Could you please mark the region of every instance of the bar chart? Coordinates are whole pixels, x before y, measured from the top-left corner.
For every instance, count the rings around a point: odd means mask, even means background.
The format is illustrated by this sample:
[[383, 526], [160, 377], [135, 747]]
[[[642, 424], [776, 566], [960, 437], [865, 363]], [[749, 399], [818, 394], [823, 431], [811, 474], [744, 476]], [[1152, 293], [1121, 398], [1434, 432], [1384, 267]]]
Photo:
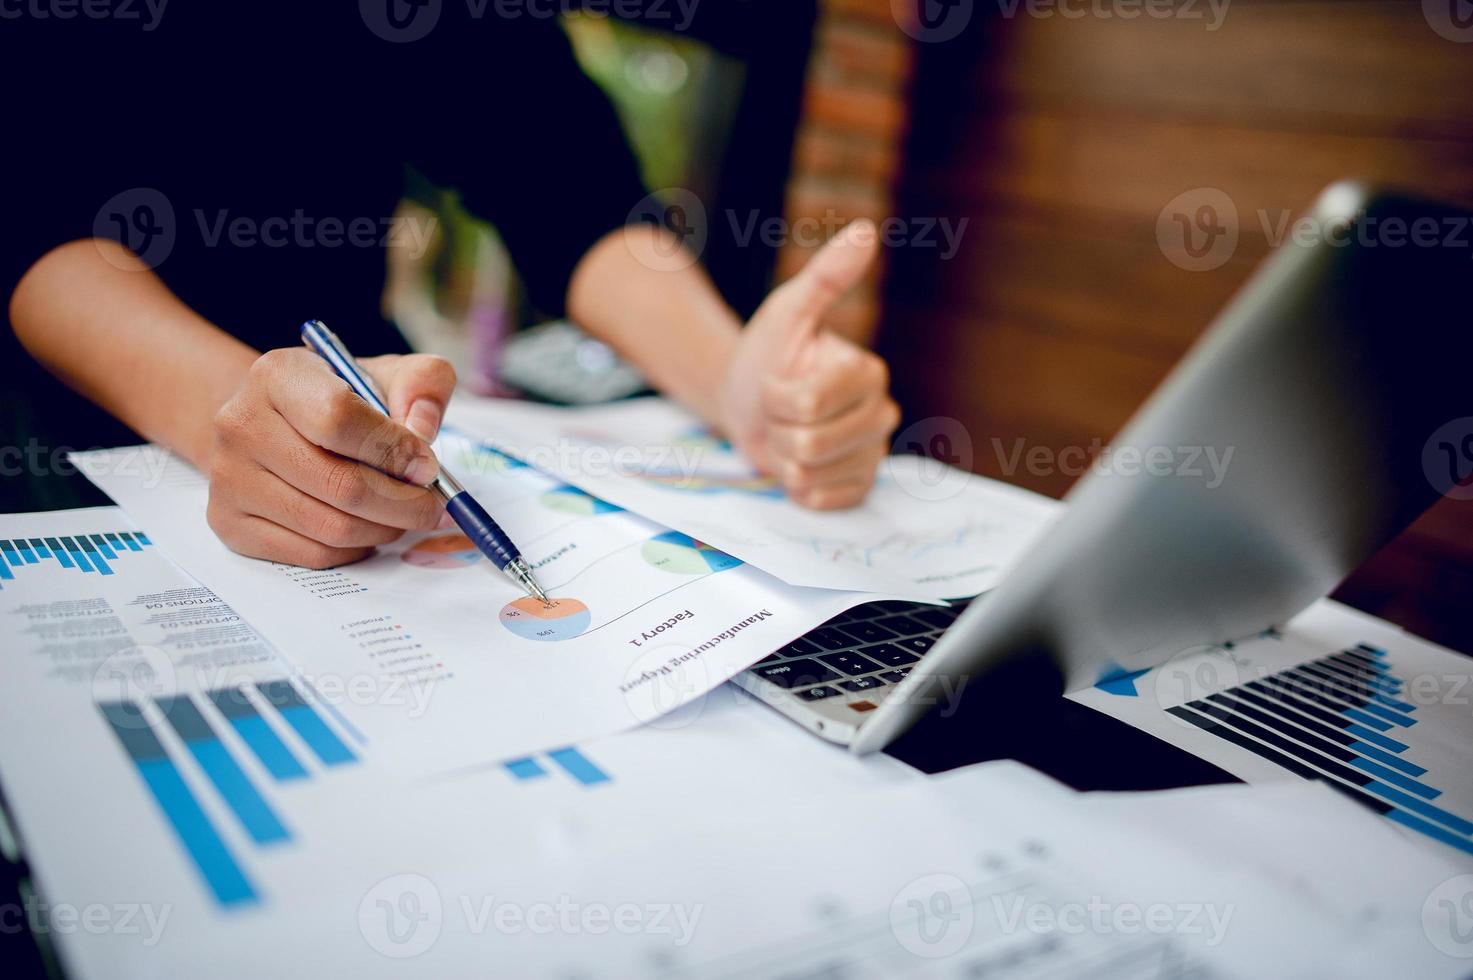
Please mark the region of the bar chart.
[[611, 782], [613, 778], [575, 747], [567, 747], [551, 751], [545, 754], [546, 763], [530, 756], [503, 762], [503, 768], [518, 782], [531, 782], [551, 778], [555, 772], [559, 772], [566, 778], [583, 787], [593, 787]]
[[1473, 819], [1437, 802], [1444, 794], [1432, 772], [1416, 761], [1418, 707], [1405, 698], [1405, 684], [1386, 649], [1364, 643], [1165, 709], [1177, 718], [1249, 752], [1301, 778], [1322, 781], [1392, 821], [1469, 854], [1473, 854]]
[[[222, 687], [198, 695], [182, 694], [146, 701], [124, 700], [100, 702], [97, 709], [139, 774], [163, 818], [216, 902], [226, 908], [259, 903], [263, 896], [209, 810], [225, 811], [249, 844], [265, 850], [291, 842], [296, 836], [279, 811], [281, 804], [270, 787], [312, 780], [308, 752], [326, 772], [359, 759], [291, 680], [282, 678], [236, 687]], [[270, 779], [260, 780], [243, 760], [248, 755]], [[227, 730], [239, 738], [235, 742], [224, 737]], [[200, 794], [213, 796], [209, 807]], [[182, 752], [165, 743], [182, 745]]]
[[291, 835], [232, 755], [195, 703], [186, 696], [161, 699], [156, 702], [167, 720], [216, 790], [253, 841], [258, 844], [268, 844], [290, 840]]
[[99, 709], [133, 763], [175, 835], [219, 904], [226, 907], [257, 903], [258, 893], [183, 777], [177, 764], [164, 747], [136, 702], [120, 701], [100, 703]]
[[357, 757], [304, 698], [300, 691], [290, 681], [282, 679], [264, 682], [255, 685], [260, 692], [324, 765], [335, 766], [357, 761]]
[[261, 764], [276, 779], [282, 781], [307, 778], [308, 772], [241, 689], [228, 688], [209, 692], [208, 696], [217, 709], [250, 749]]
[[139, 552], [153, 544], [146, 535], [139, 530], [23, 538], [0, 539], [0, 590], [6, 583], [16, 581], [16, 571], [53, 562], [62, 568], [82, 573], [110, 576], [114, 574], [112, 563], [129, 554]]

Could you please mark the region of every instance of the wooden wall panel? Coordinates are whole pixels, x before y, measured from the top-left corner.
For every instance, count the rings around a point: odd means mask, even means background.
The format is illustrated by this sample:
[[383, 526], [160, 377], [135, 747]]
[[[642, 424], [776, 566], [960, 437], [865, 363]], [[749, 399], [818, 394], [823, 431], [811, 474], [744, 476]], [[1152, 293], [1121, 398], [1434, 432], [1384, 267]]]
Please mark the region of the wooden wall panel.
[[1467, 102], [1473, 86], [1473, 62], [1469, 46], [1444, 40], [1431, 29], [1418, 2], [1347, 0], [1292, 2], [1286, 0], [1234, 0], [1216, 32], [1195, 20], [1019, 18], [986, 26], [1010, 31], [968, 91], [982, 101], [1067, 106], [1086, 104], [1106, 110], [1284, 128], [1404, 136], [1469, 138], [1473, 133]]

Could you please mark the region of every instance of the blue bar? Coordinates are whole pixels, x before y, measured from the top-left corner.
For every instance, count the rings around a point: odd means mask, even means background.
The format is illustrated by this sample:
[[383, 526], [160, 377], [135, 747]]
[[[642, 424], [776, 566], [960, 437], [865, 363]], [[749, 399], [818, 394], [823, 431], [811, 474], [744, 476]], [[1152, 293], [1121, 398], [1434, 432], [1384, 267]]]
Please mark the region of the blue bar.
[[1333, 685], [1332, 692], [1342, 687], [1358, 698], [1365, 698], [1376, 692], [1395, 694], [1400, 692], [1400, 687], [1381, 678], [1341, 668], [1328, 662], [1320, 665], [1306, 664], [1288, 673], [1290, 676], [1318, 686]]
[[1426, 799], [1433, 799], [1441, 795], [1441, 791], [1418, 782], [1414, 779], [1363, 758], [1356, 757], [1347, 761], [1349, 765], [1377, 778], [1382, 779]]
[[301, 682], [313, 696], [315, 703], [333, 717], [340, 727], [354, 740], [361, 744], [367, 744], [367, 739], [359, 729], [350, 722], [332, 702], [322, 697], [306, 678], [302, 678]]
[[1373, 694], [1372, 698], [1376, 703], [1401, 712], [1408, 713], [1416, 710], [1416, 706], [1389, 696], [1384, 694]]
[[1390, 730], [1390, 725], [1356, 708], [1347, 707], [1341, 709], [1341, 713], [1364, 726], [1383, 732]]
[[1358, 643], [1355, 649], [1357, 649], [1365, 653], [1378, 658], [1383, 658], [1387, 656], [1387, 652], [1383, 649], [1375, 647], [1365, 643]]
[[0, 540], [0, 550], [4, 555], [10, 566], [18, 566], [25, 564], [9, 540]]
[[516, 779], [524, 781], [546, 776], [549, 774], [532, 758], [528, 757], [505, 762], [504, 766]]
[[262, 845], [291, 840], [291, 836], [219, 739], [187, 742], [189, 749], [253, 840]]
[[145, 533], [141, 531], [134, 531], [132, 533], [139, 543], [145, 546], [151, 545], [151, 541]]
[[585, 785], [592, 785], [612, 781], [610, 777], [575, 748], [569, 747], [549, 752], [548, 756], [576, 780]]
[[118, 533], [112, 532], [106, 532], [105, 536], [113, 550], [120, 554], [126, 550]]
[[1383, 673], [1370, 674], [1362, 670], [1356, 670], [1335, 661], [1326, 661], [1316, 664], [1306, 664], [1300, 669], [1318, 676], [1326, 676], [1352, 688], [1379, 691], [1389, 694], [1399, 694], [1403, 685], [1399, 679]]
[[256, 892], [180, 776], [172, 761], [165, 759], [137, 761], [137, 767], [172, 826], [181, 843], [189, 853], [219, 902], [226, 905], [257, 901]]
[[1426, 775], [1426, 769], [1399, 757], [1386, 752], [1360, 741], [1355, 741], [1349, 744], [1351, 749], [1391, 767], [1396, 768], [1413, 776]]
[[254, 903], [259, 897], [154, 734], [142, 718], [137, 706], [129, 701], [99, 704], [101, 711], [138, 770], [177, 837], [219, 903], [226, 905]]
[[52, 557], [44, 542], [40, 539], [31, 539], [31, 544], [39, 558], [43, 559]]
[[47, 538], [46, 542], [53, 555], [64, 568], [72, 568], [73, 565], [64, 548], [55, 538]]
[[290, 840], [291, 836], [192, 701], [182, 696], [158, 700], [159, 706], [189, 750], [253, 840], [261, 845]]
[[1410, 746], [1358, 725], [1352, 724], [1345, 727], [1346, 733], [1366, 742], [1376, 744], [1389, 751], [1398, 753], [1406, 751]]
[[7, 563], [0, 562], [0, 580], [13, 580], [14, 576]]
[[92, 541], [97, 547], [105, 558], [109, 560], [116, 560], [116, 555], [113, 551], [111, 545], [102, 534], [91, 534], [90, 537]]
[[86, 557], [98, 572], [104, 575], [110, 575], [114, 573], [104, 560], [98, 549], [88, 535], [83, 534], [76, 537], [78, 545], [85, 553]]
[[141, 550], [141, 548], [129, 532], [120, 532], [119, 536], [122, 540], [129, 550], [136, 552]]
[[297, 707], [277, 708], [281, 715], [326, 766], [355, 762], [357, 758], [310, 707], [304, 705]]
[[283, 781], [307, 777], [307, 771], [263, 718], [257, 717], [231, 719], [232, 726], [272, 776]]
[[85, 572], [90, 572], [93, 570], [82, 550], [78, 547], [77, 543], [69, 537], [62, 537], [61, 541], [70, 555], [73, 561], [79, 569]]
[[1352, 649], [1343, 651], [1330, 657], [1329, 662], [1359, 667], [1366, 670], [1374, 671], [1386, 677], [1393, 676], [1386, 673], [1389, 668], [1387, 664], [1361, 652]]
[[333, 765], [355, 762], [357, 757], [337, 736], [305, 701], [295, 687], [285, 680], [261, 682], [257, 687], [283, 718], [312, 750], [325, 765]]
[[22, 539], [17, 539], [13, 542], [19, 550], [22, 557], [27, 564], [36, 564], [40, 561], [32, 549], [28, 542]]
[[1400, 810], [1393, 809], [1385, 814], [1386, 818], [1467, 853], [1473, 854], [1473, 841], [1458, 836], [1440, 827], [1427, 823]]
[[1401, 681], [1396, 681], [1383, 673], [1366, 673], [1362, 671], [1355, 671], [1332, 660], [1328, 660], [1316, 668], [1315, 672], [1334, 678], [1342, 684], [1356, 691], [1378, 691], [1383, 694], [1401, 694]]
[[209, 692], [210, 699], [271, 775], [278, 780], [283, 781], [307, 777], [308, 773], [243, 692], [236, 689], [223, 689]]
[[1398, 713], [1371, 703], [1362, 704], [1361, 709], [1402, 727], [1410, 727], [1417, 724], [1417, 720], [1405, 717]]
[[1372, 779], [1364, 788], [1404, 808], [1450, 828], [1464, 835], [1473, 834], [1473, 823], [1457, 815], [1417, 798], [1409, 796]]

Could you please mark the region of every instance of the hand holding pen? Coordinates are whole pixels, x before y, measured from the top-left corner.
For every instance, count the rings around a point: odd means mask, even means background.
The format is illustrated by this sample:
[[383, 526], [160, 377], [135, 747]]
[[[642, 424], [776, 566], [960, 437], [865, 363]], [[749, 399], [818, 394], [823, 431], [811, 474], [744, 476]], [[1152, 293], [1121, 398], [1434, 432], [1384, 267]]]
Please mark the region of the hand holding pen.
[[[441, 466], [429, 486], [443, 502], [447, 513], [482, 553], [529, 595], [548, 603], [548, 597], [535, 580], [530, 567], [516, 546], [494, 520], [448, 471]], [[303, 324], [301, 330], [304, 343], [327, 362], [338, 376], [348, 383], [355, 393], [383, 416], [392, 418], [392, 413], [370, 375], [363, 369], [337, 336], [320, 321], [312, 320]]]
[[455, 386], [455, 372], [445, 360], [430, 355], [382, 356], [359, 361], [361, 369], [375, 381], [394, 417], [389, 419], [345, 385], [323, 358], [305, 348], [271, 350], [258, 358], [213, 420], [213, 448], [209, 455], [210, 498], [208, 516], [211, 527], [227, 546], [242, 554], [312, 568], [328, 568], [358, 560], [410, 530], [422, 531], [455, 526], [440, 495], [428, 487], [440, 471], [429, 445]]

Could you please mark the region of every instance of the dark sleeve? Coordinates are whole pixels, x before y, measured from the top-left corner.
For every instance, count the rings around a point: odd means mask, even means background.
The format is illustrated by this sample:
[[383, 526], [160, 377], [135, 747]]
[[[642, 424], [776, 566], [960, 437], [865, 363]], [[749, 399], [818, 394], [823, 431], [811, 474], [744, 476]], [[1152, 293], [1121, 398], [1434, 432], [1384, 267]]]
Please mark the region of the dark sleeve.
[[437, 119], [439, 132], [425, 136], [422, 153], [414, 161], [433, 182], [457, 190], [468, 211], [494, 224], [505, 241], [534, 305], [548, 314], [563, 314], [569, 279], [578, 261], [598, 239], [625, 224], [646, 194], [636, 160], [609, 99], [579, 68], [568, 40], [555, 20], [531, 18], [493, 23], [469, 22], [463, 37], [440, 50], [434, 76], [437, 84], [424, 95], [455, 109]]

